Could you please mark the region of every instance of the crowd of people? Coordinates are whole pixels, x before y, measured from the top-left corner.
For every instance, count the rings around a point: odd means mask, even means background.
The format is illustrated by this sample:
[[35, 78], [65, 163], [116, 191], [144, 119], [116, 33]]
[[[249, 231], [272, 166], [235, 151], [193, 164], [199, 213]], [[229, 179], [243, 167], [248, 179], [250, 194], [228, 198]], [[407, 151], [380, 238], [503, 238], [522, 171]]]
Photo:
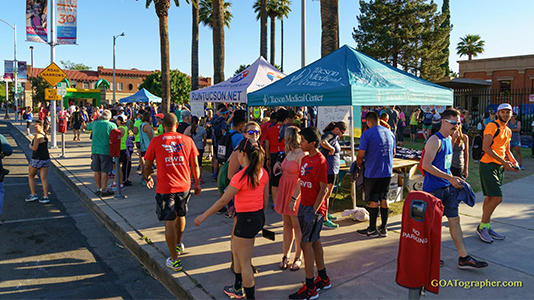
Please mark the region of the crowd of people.
[[[290, 295], [290, 299], [316, 299], [319, 291], [332, 287], [327, 275], [320, 235], [321, 230], [338, 228], [335, 217], [327, 212], [333, 188], [339, 181], [341, 142], [348, 127], [343, 121], [333, 121], [320, 131], [314, 124], [311, 111], [279, 107], [265, 112], [263, 120], [254, 112], [250, 115], [243, 108], [221, 104], [205, 110], [205, 117], [194, 116], [188, 107], [173, 105], [170, 113], [160, 113], [156, 104], [129, 103], [96, 107], [89, 105], [81, 108], [72, 103], [66, 110], [60, 106], [57, 116], [64, 116], [73, 131], [73, 140], [78, 142], [81, 130], [91, 131], [91, 165], [97, 189], [94, 194], [101, 197], [111, 196], [117, 191], [133, 184], [130, 178], [133, 155], [139, 158], [140, 183], [150, 189], [156, 187], [156, 217], [165, 224], [165, 237], [170, 253], [165, 265], [175, 271], [183, 269], [179, 257], [185, 248], [182, 239], [185, 228], [187, 208], [192, 183], [194, 196], [201, 193], [203, 159], [211, 160], [212, 180], [217, 183], [221, 198], [193, 221], [197, 227], [213, 214], [223, 213], [234, 221], [231, 237], [232, 269], [235, 274], [234, 283], [222, 289], [229, 297], [255, 299], [254, 267], [252, 263], [254, 240], [265, 224], [265, 211], [270, 205], [283, 219], [283, 239], [280, 269], [299, 270], [303, 265], [306, 276], [302, 288]], [[410, 142], [417, 139], [417, 126], [422, 123], [425, 142], [425, 155], [421, 163], [425, 173], [423, 190], [434, 195], [443, 202], [451, 236], [459, 252], [458, 267], [462, 269], [485, 268], [488, 264], [471, 257], [465, 249], [458, 213], [457, 196], [460, 190], [471, 190], [468, 184], [469, 140], [463, 129], [465, 124], [461, 111], [451, 108], [439, 113], [434, 110], [415, 109], [408, 118], [398, 107], [362, 108], [363, 131], [355, 164], [361, 171], [370, 220], [368, 228], [355, 232], [363, 237], [386, 237], [389, 210], [386, 198], [393, 173], [393, 159], [397, 145], [403, 146], [406, 121], [410, 127]], [[515, 134], [521, 127], [508, 104], [501, 104], [494, 119], [486, 124], [482, 133], [484, 154], [480, 162], [482, 188], [485, 196], [482, 218], [476, 232], [485, 243], [505, 239], [490, 226], [491, 215], [502, 200], [502, 183], [504, 170], [516, 172], [522, 168], [520, 154], [517, 161], [512, 152], [518, 146]], [[47, 131], [50, 113], [45, 107], [40, 107], [38, 120], [34, 122], [33, 153], [29, 169], [30, 196], [25, 201], [49, 202], [46, 178], [49, 162]], [[120, 141], [119, 169], [115, 170], [109, 149], [112, 136]], [[43, 184], [43, 198], [37, 196], [34, 177], [39, 171]], [[118, 176], [118, 185], [108, 184], [109, 177]], [[290, 258], [294, 244], [294, 260]], [[315, 266], [319, 272], [316, 278], [314, 272]], [[156, 171], [156, 182], [151, 176]], [[380, 215], [381, 225], [376, 225]]]

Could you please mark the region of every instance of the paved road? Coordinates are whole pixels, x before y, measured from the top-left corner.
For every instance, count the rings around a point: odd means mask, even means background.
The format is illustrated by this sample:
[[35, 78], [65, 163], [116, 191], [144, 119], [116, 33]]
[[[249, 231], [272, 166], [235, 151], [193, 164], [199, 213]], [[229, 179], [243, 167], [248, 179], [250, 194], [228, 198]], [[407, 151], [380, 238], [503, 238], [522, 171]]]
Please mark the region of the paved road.
[[[42, 205], [38, 201], [27, 203], [23, 199], [30, 194], [27, 178], [27, 159], [23, 150], [28, 149], [28, 142], [14, 129], [10, 129], [6, 123], [0, 123], [0, 133], [4, 135], [12, 146], [17, 146], [16, 140], [20, 142], [13, 155], [4, 159], [4, 167], [12, 171], [5, 179], [5, 198], [2, 216], [4, 221], [0, 228], [0, 298], [32, 298], [77, 299], [84, 298], [169, 299], [173, 298], [171, 293], [147, 272], [137, 259], [118, 241], [82, 203], [77, 195], [66, 186], [63, 181], [50, 169], [49, 178], [52, 202]], [[42, 196], [42, 189], [38, 180], [38, 195]]]

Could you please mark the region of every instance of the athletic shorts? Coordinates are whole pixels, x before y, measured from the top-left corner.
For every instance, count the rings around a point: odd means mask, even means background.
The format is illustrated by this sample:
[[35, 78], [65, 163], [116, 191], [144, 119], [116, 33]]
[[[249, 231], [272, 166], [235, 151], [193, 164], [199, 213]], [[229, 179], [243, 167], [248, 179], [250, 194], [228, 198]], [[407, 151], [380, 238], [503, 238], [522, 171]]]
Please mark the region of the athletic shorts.
[[511, 141], [510, 144], [511, 148], [512, 147], [520, 146], [521, 148], [521, 142], [519, 141]]
[[188, 208], [187, 204], [192, 194], [188, 191], [176, 193], [165, 194], [161, 194], [157, 193], [155, 197], [156, 201], [156, 213], [159, 221], [171, 221], [175, 220], [177, 216], [180, 217], [185, 217]]
[[389, 191], [389, 187], [391, 179], [391, 177], [379, 178], [368, 178], [364, 177], [364, 181], [365, 201], [370, 202], [378, 202], [386, 199]]
[[428, 125], [422, 125], [423, 130], [424, 129], [431, 130], [432, 128], [432, 124]]
[[410, 125], [410, 133], [414, 135], [418, 134], [417, 133], [417, 125]]
[[29, 128], [31, 127], [31, 123], [33, 122], [30, 121], [26, 121], [26, 127]]
[[486, 163], [480, 162], [479, 170], [480, 176], [481, 186], [484, 196], [497, 197], [502, 197], [502, 189], [501, 187], [503, 183], [504, 173], [504, 168], [502, 165], [495, 163]]
[[273, 172], [274, 166], [279, 159], [279, 153], [271, 153], [270, 156], [271, 156], [270, 167], [271, 172], [270, 177], [270, 182], [271, 186], [276, 187], [278, 187], [281, 176], [281, 174], [275, 176]]
[[320, 239], [320, 233], [322, 229], [323, 223], [323, 216], [320, 214], [316, 214], [312, 206], [305, 206], [300, 203], [298, 210], [298, 214], [297, 216], [301, 230], [302, 236], [302, 242], [314, 242]]
[[338, 181], [339, 175], [340, 174], [328, 174], [327, 180], [328, 182], [326, 183], [330, 184], [334, 184]]
[[73, 123], [73, 130], [80, 130], [81, 128], [81, 123]]
[[451, 218], [458, 217], [458, 207], [457, 194], [458, 193], [454, 194], [454, 188], [450, 184], [449, 186], [435, 190], [434, 192], [430, 193], [436, 197], [441, 200], [444, 206], [444, 213], [443, 213], [446, 217]]
[[35, 159], [31, 158], [33, 159], [30, 159], [30, 166], [37, 169], [45, 168], [49, 167], [50, 163], [50, 159], [43, 160]]
[[237, 212], [236, 214], [237, 220], [236, 218], [236, 223], [234, 231], [234, 236], [242, 238], [251, 239], [255, 238], [255, 237], [263, 227], [265, 223], [265, 216], [263, 210], [259, 210], [254, 212]]
[[107, 173], [112, 171], [113, 167], [113, 163], [111, 157], [108, 155], [96, 154], [92, 154], [91, 157], [91, 170], [94, 172], [100, 172]]

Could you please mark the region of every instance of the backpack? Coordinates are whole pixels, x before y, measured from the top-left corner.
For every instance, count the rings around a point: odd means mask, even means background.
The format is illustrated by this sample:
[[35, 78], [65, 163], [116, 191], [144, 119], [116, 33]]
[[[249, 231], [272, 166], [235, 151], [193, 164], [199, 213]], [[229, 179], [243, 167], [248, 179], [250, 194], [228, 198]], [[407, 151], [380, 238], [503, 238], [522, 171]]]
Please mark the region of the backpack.
[[[425, 172], [422, 166], [423, 166], [423, 162], [426, 150], [423, 148], [421, 155], [421, 157], [418, 165], [418, 169], [423, 177], [425, 176]], [[439, 142], [440, 144], [438, 148], [438, 152], [436, 154], [440, 152], [441, 150], [441, 139], [439, 139]]]
[[239, 133], [239, 132], [235, 131], [231, 133], [227, 133], [219, 139], [217, 140], [218, 142], [217, 157], [219, 164], [223, 164], [228, 161], [229, 158], [233, 150], [232, 145], [232, 136]]
[[23, 120], [27, 120], [28, 116], [27, 112], [25, 111], [24, 110], [23, 116]]
[[219, 142], [219, 140], [222, 139], [223, 135], [222, 128], [222, 122], [225, 122], [224, 118], [220, 117], [218, 117], [213, 119], [212, 120], [212, 124], [213, 134], [215, 137], [218, 144]]
[[[483, 157], [485, 153], [483, 149], [483, 129], [481, 133], [474, 138], [473, 142], [471, 155], [474, 160], [478, 161]], [[500, 132], [500, 125], [496, 122], [494, 121], [490, 123], [495, 123], [497, 127], [497, 129], [493, 137], [493, 140]], [[492, 139], [492, 143], [493, 145], [493, 141]]]
[[227, 187], [230, 183], [230, 181], [228, 178], [228, 167], [229, 163], [224, 163], [226, 164], [223, 164], [218, 173], [219, 173], [217, 181], [217, 184], [218, 190], [221, 195], [224, 194], [225, 191]]

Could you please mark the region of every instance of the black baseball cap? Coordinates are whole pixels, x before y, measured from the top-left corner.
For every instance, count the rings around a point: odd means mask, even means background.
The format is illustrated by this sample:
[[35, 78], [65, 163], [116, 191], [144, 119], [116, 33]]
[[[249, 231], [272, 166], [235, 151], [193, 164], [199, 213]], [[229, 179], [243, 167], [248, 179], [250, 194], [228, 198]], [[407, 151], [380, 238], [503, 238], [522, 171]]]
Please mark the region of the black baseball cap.
[[243, 151], [246, 152], [252, 151], [258, 148], [259, 146], [259, 144], [257, 140], [253, 139], [248, 139], [246, 138], [241, 140], [237, 148], [237, 150]]

